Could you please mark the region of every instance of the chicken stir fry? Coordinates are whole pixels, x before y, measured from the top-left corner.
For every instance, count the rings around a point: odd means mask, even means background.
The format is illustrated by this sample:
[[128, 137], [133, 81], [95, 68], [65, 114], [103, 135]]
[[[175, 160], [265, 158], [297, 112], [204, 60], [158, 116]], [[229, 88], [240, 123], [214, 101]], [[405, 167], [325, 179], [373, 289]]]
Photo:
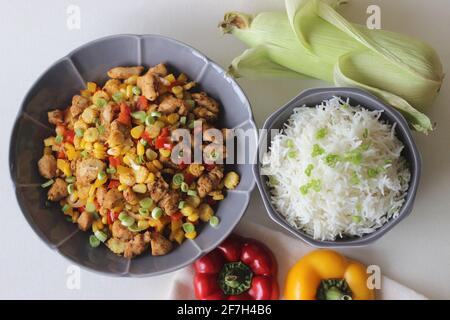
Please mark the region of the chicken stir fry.
[[[176, 142], [172, 140], [172, 131], [179, 128], [186, 129], [192, 137], [195, 132], [194, 121], [201, 121], [201, 132], [214, 127], [219, 114], [219, 103], [203, 92], [194, 92], [197, 83], [191, 81], [182, 73], [175, 77], [162, 63], [149, 69], [145, 72], [143, 66], [117, 67], [108, 71], [109, 80], [101, 87], [92, 82], [88, 82], [86, 88], [72, 98], [72, 103], [67, 109], [48, 112], [48, 122], [55, 126], [55, 135], [44, 140], [44, 153], [38, 164], [39, 174], [47, 180], [42, 186], [48, 189], [48, 200], [60, 203], [64, 214], [83, 231], [93, 231], [89, 239], [91, 246], [96, 247], [103, 243], [114, 253], [130, 258], [148, 252], [155, 256], [164, 255], [171, 251], [174, 243], [180, 244], [186, 239], [194, 239], [197, 235], [197, 224], [208, 221], [213, 227], [220, 223], [214, 212], [216, 202], [224, 199], [224, 189], [233, 189], [239, 184], [239, 175], [234, 172], [224, 173], [224, 166], [217, 161], [196, 163], [173, 162], [171, 154]], [[204, 132], [202, 150], [215, 140]]]

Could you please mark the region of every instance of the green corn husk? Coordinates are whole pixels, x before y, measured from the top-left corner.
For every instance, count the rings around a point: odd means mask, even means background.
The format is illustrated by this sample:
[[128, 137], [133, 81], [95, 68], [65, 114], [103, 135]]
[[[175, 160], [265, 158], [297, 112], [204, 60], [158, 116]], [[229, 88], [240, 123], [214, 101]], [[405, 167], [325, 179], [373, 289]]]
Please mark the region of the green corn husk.
[[244, 13], [228, 12], [220, 26], [224, 33], [231, 33], [251, 48], [232, 61], [229, 71], [234, 76], [258, 77], [267, 76], [300, 77], [310, 77], [332, 82], [337, 86], [358, 87], [369, 91], [396, 108], [404, 115], [414, 129], [426, 133], [433, 129], [430, 119], [423, 113], [432, 103], [440, 89], [444, 76], [440, 60], [435, 50], [423, 42], [403, 35], [381, 30], [369, 30], [364, 26], [350, 23], [335, 10], [341, 1], [309, 0], [285, 0], [287, 12], [267, 12], [252, 16]]

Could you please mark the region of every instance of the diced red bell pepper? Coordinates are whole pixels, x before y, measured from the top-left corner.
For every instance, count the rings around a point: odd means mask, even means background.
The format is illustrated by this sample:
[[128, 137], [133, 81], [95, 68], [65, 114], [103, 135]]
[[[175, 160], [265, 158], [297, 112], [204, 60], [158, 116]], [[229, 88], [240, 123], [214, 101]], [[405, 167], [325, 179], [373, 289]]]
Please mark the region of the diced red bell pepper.
[[140, 111], [147, 111], [148, 109], [148, 101], [146, 97], [144, 96], [140, 96], [136, 104], [136, 108]]
[[143, 139], [149, 144], [153, 144], [153, 139], [152, 139], [147, 131], [144, 131], [141, 137]]
[[118, 219], [119, 213], [112, 210], [109, 210], [107, 216], [107, 222], [110, 226], [111, 225]]
[[58, 151], [57, 156], [58, 159], [65, 159], [66, 157], [66, 156], [63, 150], [59, 150], [61, 151]]
[[183, 214], [181, 212], [177, 212], [175, 213], [170, 216], [171, 220], [176, 221], [181, 220], [183, 218]]
[[182, 170], [186, 169], [188, 166], [189, 165], [185, 164], [182, 160], [178, 165], [179, 169]]
[[189, 185], [193, 183], [196, 177], [193, 175], [187, 172], [185, 173], [184, 174], [184, 180], [188, 185], [189, 183]]
[[67, 130], [67, 128], [64, 132], [64, 141], [72, 144], [74, 143], [75, 133], [73, 130]]
[[203, 164], [206, 170], [209, 171], [213, 170], [216, 166], [215, 164], [211, 164], [205, 163]]
[[213, 206], [218, 202], [210, 197], [209, 196], [206, 200], [207, 204], [211, 205], [209, 206]]
[[129, 126], [131, 126], [131, 110], [129, 106], [124, 103], [121, 103], [120, 106], [120, 112], [118, 116], [117, 121], [118, 121], [123, 124]]
[[82, 206], [78, 207], [78, 212], [81, 213], [85, 211], [85, 206]]
[[110, 181], [107, 188], [109, 189], [113, 189], [117, 188], [120, 184], [121, 183], [117, 180], [110, 180]]
[[163, 148], [168, 150], [172, 150], [173, 147], [169, 137], [159, 135], [161, 136], [158, 136], [155, 142], [155, 147], [158, 149]]
[[113, 157], [109, 157], [108, 160], [109, 160], [109, 164], [111, 167], [115, 167], [119, 166], [121, 162], [119, 158]]
[[168, 137], [170, 136], [170, 132], [169, 128], [165, 127], [161, 129], [161, 131], [160, 136], [164, 137]]

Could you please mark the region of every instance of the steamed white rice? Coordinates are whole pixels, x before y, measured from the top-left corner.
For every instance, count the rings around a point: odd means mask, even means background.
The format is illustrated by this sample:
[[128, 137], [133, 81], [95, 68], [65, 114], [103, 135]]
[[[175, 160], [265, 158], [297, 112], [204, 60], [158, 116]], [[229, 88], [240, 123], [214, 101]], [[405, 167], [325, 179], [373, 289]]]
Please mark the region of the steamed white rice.
[[296, 109], [286, 125], [284, 130], [273, 138], [269, 152], [263, 156], [262, 174], [269, 175], [273, 203], [276, 208], [285, 218], [289, 224], [319, 240], [333, 240], [340, 238], [357, 236], [372, 233], [392, 218], [396, 218], [404, 202], [410, 179], [410, 172], [407, 163], [401, 155], [404, 145], [395, 137], [395, 127], [380, 120], [381, 111], [370, 111], [359, 106], [354, 107], [339, 98], [334, 98], [313, 108], [307, 107], [300, 107]]

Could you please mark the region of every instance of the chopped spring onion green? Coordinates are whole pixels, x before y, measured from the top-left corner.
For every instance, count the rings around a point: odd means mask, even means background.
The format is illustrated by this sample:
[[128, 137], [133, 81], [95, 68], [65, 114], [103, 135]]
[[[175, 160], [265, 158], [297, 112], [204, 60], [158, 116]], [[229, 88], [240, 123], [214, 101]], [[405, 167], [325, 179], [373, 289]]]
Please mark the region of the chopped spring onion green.
[[178, 205], [179, 210], [180, 209], [183, 209], [185, 206], [185, 201], [180, 201]]
[[107, 239], [107, 235], [103, 231], [97, 230], [94, 234], [96, 238], [102, 242], [105, 242]]
[[67, 216], [66, 219], [67, 222], [72, 222], [73, 224], [73, 218], [71, 216]]
[[153, 200], [149, 197], [145, 197], [147, 198], [141, 199], [139, 203], [142, 208], [149, 209], [153, 204]]
[[97, 128], [99, 135], [103, 135], [105, 132], [105, 127], [103, 125], [99, 125]]
[[352, 216], [352, 220], [354, 223], [358, 223], [357, 224], [361, 222], [362, 220], [361, 216], [355, 215]]
[[319, 179], [315, 180], [311, 180], [310, 185], [310, 186], [314, 191], [318, 192], [322, 191], [321, 190], [322, 183], [321, 180], [317, 180]]
[[69, 195], [73, 194], [74, 190], [74, 186], [75, 187], [73, 183], [71, 183], [67, 185], [67, 191]]
[[157, 220], [157, 219], [161, 218], [161, 217], [163, 214], [163, 212], [161, 208], [157, 207], [156, 207], [152, 210], [151, 214], [152, 218]]
[[140, 141], [140, 145], [141, 144], [145, 147], [146, 145], [147, 147], [148, 143], [145, 139], [140, 139], [139, 143]]
[[288, 152], [287, 157], [293, 159], [291, 158], [296, 158], [298, 154], [297, 151], [292, 150]]
[[141, 91], [139, 87], [135, 86], [133, 86], [132, 91], [133, 94], [137, 96], [140, 96], [141, 95]]
[[116, 102], [120, 102], [122, 101], [124, 97], [122, 92], [118, 91], [119, 92], [115, 92], [112, 96], [113, 100]]
[[107, 101], [106, 100], [102, 98], [98, 98], [95, 103], [96, 106], [100, 107], [104, 107], [107, 103]]
[[328, 129], [326, 128], [321, 128], [321, 129], [317, 131], [316, 135], [316, 139], [320, 139], [318, 140], [325, 138], [328, 133]]
[[216, 227], [219, 225], [220, 221], [218, 217], [216, 216], [212, 216], [209, 221], [210, 225], [215, 228]]
[[91, 235], [89, 238], [89, 243], [91, 247], [95, 248], [99, 246], [101, 242], [100, 241], [95, 235]]
[[55, 141], [57, 144], [61, 144], [62, 143], [64, 138], [63, 137], [62, 135], [57, 135], [55, 139]]
[[371, 145], [369, 141], [368, 143], [364, 143], [360, 145], [359, 150], [364, 151], [362, 152], [369, 150], [369, 149]]
[[363, 138], [366, 139], [367, 139], [369, 135], [369, 131], [368, 128], [366, 128], [364, 129]]
[[286, 142], [286, 146], [289, 148], [293, 148], [294, 146], [294, 142], [290, 139], [289, 138]]
[[197, 192], [194, 190], [188, 190], [187, 193], [187, 195], [192, 196], [197, 196]]
[[51, 186], [55, 181], [52, 179], [49, 180], [42, 184], [41, 185], [42, 188], [46, 188]]
[[97, 176], [98, 180], [103, 180], [107, 178], [107, 174], [103, 171], [99, 171]]
[[195, 231], [195, 228], [193, 224], [188, 222], [182, 225], [184, 231], [187, 233]]
[[357, 150], [353, 150], [353, 151], [348, 152], [344, 157], [345, 160], [350, 162], [356, 165], [360, 165], [362, 160], [362, 153]]
[[68, 204], [66, 204], [62, 207], [62, 211], [65, 213], [70, 209], [70, 205]]
[[74, 183], [76, 180], [77, 179], [73, 176], [69, 176], [71, 177], [66, 177], [65, 180], [67, 183]]
[[335, 154], [330, 154], [325, 157], [325, 161], [326, 163], [329, 167], [334, 168], [339, 160], [339, 156]]
[[80, 128], [76, 128], [75, 131], [75, 135], [80, 138], [83, 137], [84, 133], [84, 129]]
[[316, 144], [313, 146], [312, 157], [316, 157], [321, 155], [325, 153], [325, 150], [317, 144]]
[[146, 116], [145, 120], [145, 124], [148, 126], [152, 125], [155, 121], [155, 120], [151, 115], [147, 115], [149, 116]]
[[360, 180], [356, 172], [353, 172], [350, 180], [351, 184], [356, 185], [360, 183]]
[[279, 182], [278, 181], [276, 177], [274, 176], [269, 176], [269, 185], [273, 186], [278, 185]]
[[152, 113], [151, 111], [151, 116], [157, 118], [161, 117], [162, 113], [161, 115], [161, 112], [153, 111]]
[[96, 220], [100, 218], [100, 217], [98, 213], [96, 212], [98, 211], [95, 211], [91, 213], [91, 214], [95, 221]]
[[144, 157], [143, 155], [139, 155], [137, 158], [137, 163], [140, 165], [144, 163]]
[[96, 205], [92, 202], [87, 202], [85, 207], [86, 211], [92, 213], [96, 211]]
[[314, 170], [314, 166], [313, 164], [309, 164], [305, 170], [305, 172], [306, 176], [310, 177], [312, 173], [313, 168]]
[[141, 208], [143, 207], [139, 208], [139, 210], [138, 210], [140, 215], [146, 217], [148, 217], [150, 213], [148, 208]]
[[186, 192], [189, 190], [189, 187], [187, 183], [183, 182], [181, 184], [181, 191]]
[[82, 158], [86, 158], [88, 155], [88, 151], [86, 150], [84, 150], [80, 152], [80, 154]]
[[128, 216], [124, 217], [121, 221], [121, 224], [124, 226], [129, 227], [135, 223], [135, 219], [133, 217], [126, 215]]
[[108, 167], [106, 170], [107, 173], [110, 174], [115, 174], [117, 172], [116, 168], [112, 167]]
[[300, 187], [300, 192], [303, 196], [304, 195], [308, 194], [309, 189], [309, 185], [307, 184]]
[[181, 118], [180, 116], [180, 123], [184, 125], [184, 123], [185, 125], [187, 120], [186, 116], [182, 116]]
[[143, 122], [145, 121], [146, 117], [147, 116], [145, 111], [135, 111], [137, 112], [132, 112], [131, 115], [134, 119], [139, 120]]
[[367, 170], [367, 174], [369, 178], [374, 178], [379, 174], [379, 170], [376, 168], [370, 168]]
[[188, 124], [188, 128], [191, 129], [193, 129], [195, 126], [195, 122], [191, 120]]
[[176, 186], [181, 186], [184, 181], [184, 175], [180, 173], [178, 173], [173, 176], [172, 181]]
[[119, 213], [118, 219], [121, 221], [127, 217], [129, 216], [123, 211]]

